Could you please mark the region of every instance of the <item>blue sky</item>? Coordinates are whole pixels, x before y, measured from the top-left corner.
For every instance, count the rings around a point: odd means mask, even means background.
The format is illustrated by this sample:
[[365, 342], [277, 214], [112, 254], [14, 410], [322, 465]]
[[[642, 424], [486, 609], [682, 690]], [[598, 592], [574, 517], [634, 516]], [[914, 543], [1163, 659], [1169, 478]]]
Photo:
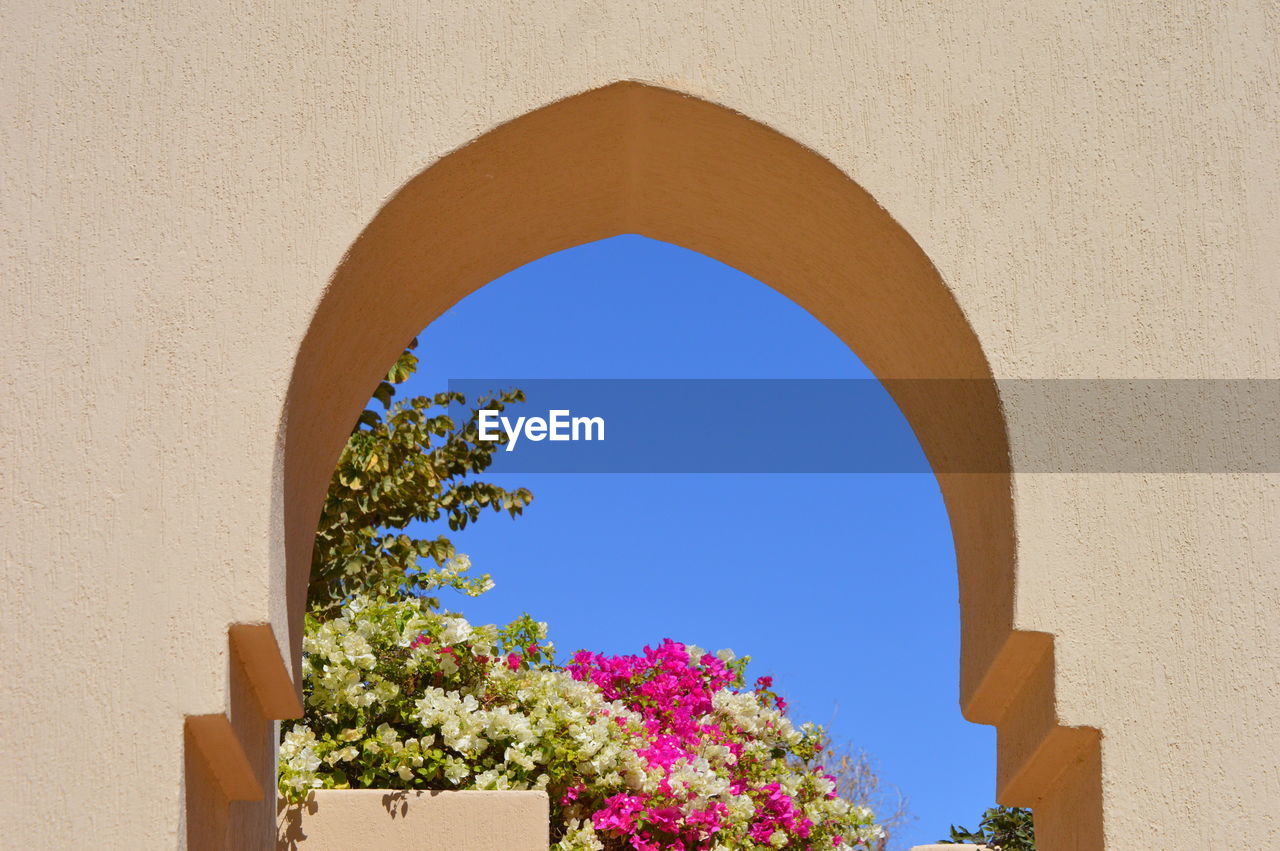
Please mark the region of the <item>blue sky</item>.
[[[771, 674], [792, 704], [794, 718], [828, 724], [835, 738], [851, 740], [877, 758], [881, 775], [908, 795], [916, 819], [893, 843], [900, 848], [943, 838], [950, 822], [972, 824], [994, 797], [994, 730], [964, 722], [958, 707], [958, 603], [954, 555], [945, 509], [934, 477], [926, 474], [525, 474], [485, 476], [501, 485], [529, 487], [536, 500], [519, 520], [491, 514], [453, 538], [478, 571], [492, 573], [497, 588], [480, 599], [446, 598], [446, 604], [477, 622], [504, 622], [525, 611], [547, 622], [561, 655], [582, 647], [609, 652], [634, 652], [665, 637], [753, 656], [752, 674]], [[453, 378], [867, 378], [870, 374], [850, 349], [795, 303], [740, 272], [687, 249], [626, 235], [553, 254], [488, 284], [455, 306], [420, 335], [422, 367], [399, 396], [439, 391]], [[852, 440], [858, 440], [858, 422], [844, 424]]]

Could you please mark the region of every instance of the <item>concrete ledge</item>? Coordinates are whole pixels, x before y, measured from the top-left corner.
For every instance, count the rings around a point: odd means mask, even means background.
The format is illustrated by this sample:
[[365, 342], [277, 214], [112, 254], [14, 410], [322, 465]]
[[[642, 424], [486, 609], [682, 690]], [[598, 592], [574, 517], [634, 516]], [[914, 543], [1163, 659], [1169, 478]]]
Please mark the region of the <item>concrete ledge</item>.
[[546, 851], [549, 845], [549, 800], [544, 792], [470, 791], [318, 790], [300, 805], [278, 805], [277, 849], [304, 849], [311, 851], [364, 848], [394, 848], [398, 851]]
[[263, 791], [255, 776], [254, 770], [228, 717], [223, 712], [207, 715], [187, 716], [185, 720], [186, 747], [194, 747], [204, 760], [211, 774], [227, 801], [258, 801], [263, 799]]
[[304, 713], [298, 690], [285, 665], [271, 624], [259, 624], [234, 624], [229, 627], [229, 638], [231, 649], [240, 659], [248, 676], [264, 717], [277, 720], [297, 718]]

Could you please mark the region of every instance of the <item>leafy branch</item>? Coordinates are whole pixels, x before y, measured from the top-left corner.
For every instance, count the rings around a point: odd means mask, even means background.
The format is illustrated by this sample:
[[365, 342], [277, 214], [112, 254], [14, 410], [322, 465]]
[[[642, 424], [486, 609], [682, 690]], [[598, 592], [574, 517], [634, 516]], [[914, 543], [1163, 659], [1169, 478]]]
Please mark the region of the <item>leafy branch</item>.
[[423, 595], [447, 586], [473, 596], [492, 586], [488, 575], [474, 577], [445, 565], [457, 552], [448, 537], [419, 537], [406, 532], [411, 523], [446, 521], [451, 531], [458, 531], [477, 520], [486, 509], [518, 517], [533, 498], [526, 488], [510, 490], [471, 478], [491, 465], [494, 452], [507, 441], [478, 440], [478, 410], [503, 410], [506, 405], [525, 401], [522, 390], [510, 390], [478, 399], [467, 420], [457, 424], [448, 412], [450, 405], [466, 406], [464, 394], [449, 392], [392, 402], [397, 388], [418, 368], [415, 339], [402, 353], [373, 394], [374, 404], [362, 412], [341, 454], [329, 486], [317, 530], [308, 595], [308, 608], [320, 617], [336, 614], [343, 600], [358, 592], [389, 596], [404, 593]]

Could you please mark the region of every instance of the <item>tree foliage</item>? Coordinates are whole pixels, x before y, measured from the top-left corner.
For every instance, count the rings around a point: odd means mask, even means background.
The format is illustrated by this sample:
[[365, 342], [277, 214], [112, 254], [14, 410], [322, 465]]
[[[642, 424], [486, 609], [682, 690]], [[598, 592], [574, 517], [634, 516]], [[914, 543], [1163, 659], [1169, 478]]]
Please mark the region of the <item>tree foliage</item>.
[[998, 806], [984, 811], [978, 831], [970, 831], [962, 826], [951, 826], [949, 839], [938, 840], [942, 844], [974, 844], [985, 845], [997, 851], [1035, 851], [1032, 810], [1024, 808]]
[[445, 521], [453, 532], [475, 522], [486, 509], [518, 516], [533, 498], [526, 488], [510, 490], [472, 478], [492, 464], [493, 452], [506, 442], [478, 440], [478, 409], [502, 410], [506, 405], [525, 400], [522, 391], [511, 390], [477, 400], [466, 421], [457, 424], [449, 414], [450, 405], [467, 406], [464, 395], [449, 392], [392, 402], [397, 387], [410, 377], [418, 366], [414, 339], [402, 353], [373, 394], [370, 406], [361, 414], [341, 454], [328, 489], [317, 530], [308, 595], [308, 609], [320, 617], [335, 615], [343, 600], [358, 592], [392, 597], [400, 593], [426, 594], [445, 586], [473, 595], [491, 587], [488, 575], [472, 577], [460, 571], [441, 569], [456, 553], [448, 537], [423, 538], [410, 533], [409, 524]]

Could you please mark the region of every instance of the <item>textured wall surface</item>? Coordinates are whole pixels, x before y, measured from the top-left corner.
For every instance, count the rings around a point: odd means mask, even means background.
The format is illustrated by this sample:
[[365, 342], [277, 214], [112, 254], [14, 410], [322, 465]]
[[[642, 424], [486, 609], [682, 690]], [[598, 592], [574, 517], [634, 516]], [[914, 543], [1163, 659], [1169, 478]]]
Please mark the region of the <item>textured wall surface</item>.
[[393, 848], [411, 851], [546, 851], [549, 833], [547, 793], [530, 791], [389, 792], [384, 790], [318, 790], [306, 803], [282, 808], [278, 820], [278, 848], [282, 851], [346, 851], [361, 848]]
[[[868, 190], [926, 251], [972, 324], [997, 377], [1280, 377], [1280, 206], [1279, 19], [1272, 3], [895, 2], [545, 3], [9, 3], [3, 5], [0, 252], [5, 530], [4, 675], [0, 821], [28, 847], [173, 847], [184, 843], [183, 716], [227, 711], [232, 695], [227, 625], [271, 621], [285, 635], [278, 437], [294, 357], [327, 283], [355, 238], [397, 188], [443, 155], [493, 127], [552, 101], [623, 78], [668, 86], [745, 113], [819, 152]], [[1280, 481], [1275, 475], [1033, 474], [1017, 476], [1017, 627], [1054, 634], [1058, 720], [1100, 729], [1107, 846], [1118, 849], [1213, 844], [1266, 848], [1280, 829], [1280, 780], [1273, 747], [1280, 732]], [[1009, 412], [1015, 456], [1021, 423]]]

